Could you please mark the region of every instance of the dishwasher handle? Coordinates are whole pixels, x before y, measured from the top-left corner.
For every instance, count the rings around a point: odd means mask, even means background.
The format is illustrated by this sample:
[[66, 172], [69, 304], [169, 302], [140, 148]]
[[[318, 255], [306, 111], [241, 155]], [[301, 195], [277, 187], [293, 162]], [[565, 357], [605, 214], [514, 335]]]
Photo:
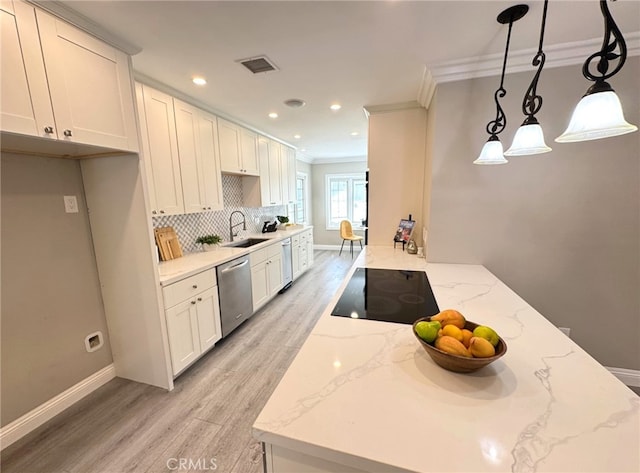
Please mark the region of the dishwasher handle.
[[282, 246], [290, 246], [291, 244], [291, 239], [289, 238], [286, 239], [281, 242]]
[[244, 261], [235, 265], [229, 267], [222, 270], [221, 273], [225, 273], [233, 271], [248, 264], [249, 260], [248, 259]]

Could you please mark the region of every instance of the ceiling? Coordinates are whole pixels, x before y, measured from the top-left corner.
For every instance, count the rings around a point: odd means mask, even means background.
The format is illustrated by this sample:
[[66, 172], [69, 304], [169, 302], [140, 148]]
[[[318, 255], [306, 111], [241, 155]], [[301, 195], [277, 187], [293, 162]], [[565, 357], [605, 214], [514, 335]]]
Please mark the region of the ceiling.
[[[105, 28], [131, 50], [140, 50], [132, 57], [136, 74], [151, 78], [194, 99], [207, 108], [295, 146], [310, 161], [361, 159], [367, 152], [367, 120], [362, 107], [418, 101], [432, 77], [439, 82], [459, 78], [489, 64], [478, 76], [499, 73], [508, 27], [497, 22], [496, 15], [516, 2], [494, 1], [279, 1], [70, 1], [56, 2], [60, 8], [70, 8], [96, 24], [89, 27], [95, 31]], [[565, 62], [580, 63], [589, 54], [599, 49], [603, 34], [603, 22], [597, 1], [553, 1], [549, 3], [545, 41], [549, 66], [555, 58], [573, 49], [575, 57]], [[518, 58], [520, 70], [531, 70], [530, 61], [537, 48], [543, 2], [528, 0], [529, 13], [513, 25], [510, 56]], [[609, 4], [613, 16], [636, 54], [640, 40], [640, 1], [620, 0]], [[265, 54], [280, 70], [254, 75], [236, 61]], [[291, 98], [303, 99], [307, 106], [290, 109], [282, 103]], [[577, 95], [588, 86], [576, 68]], [[191, 80], [194, 75], [204, 76], [208, 82], [205, 86], [195, 86]], [[330, 110], [331, 103], [341, 103], [340, 111]], [[279, 113], [278, 119], [268, 118], [270, 112]], [[579, 50], [589, 40], [587, 53]], [[462, 69], [462, 76], [449, 73]]]

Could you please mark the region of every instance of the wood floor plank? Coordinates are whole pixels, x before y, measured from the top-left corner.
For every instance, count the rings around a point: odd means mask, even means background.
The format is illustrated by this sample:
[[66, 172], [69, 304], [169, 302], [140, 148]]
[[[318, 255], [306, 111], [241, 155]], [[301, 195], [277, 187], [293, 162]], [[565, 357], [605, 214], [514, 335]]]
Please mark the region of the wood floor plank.
[[109, 382], [26, 437], [3, 451], [0, 458], [2, 473], [135, 473], [168, 471], [167, 460], [182, 455], [196, 462], [200, 458], [215, 458], [216, 471], [236, 473], [262, 473], [262, 446], [251, 437], [251, 426], [324, 309], [343, 280], [353, 260], [347, 255], [338, 256], [337, 252], [315, 251], [315, 264], [285, 292], [274, 299], [175, 380], [175, 389], [169, 393], [161, 389], [117, 378]]

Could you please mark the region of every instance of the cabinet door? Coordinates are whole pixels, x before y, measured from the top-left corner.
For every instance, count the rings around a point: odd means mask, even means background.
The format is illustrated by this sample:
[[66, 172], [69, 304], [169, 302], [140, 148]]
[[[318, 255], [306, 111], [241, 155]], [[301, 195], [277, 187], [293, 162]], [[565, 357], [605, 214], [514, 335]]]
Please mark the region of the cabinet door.
[[136, 84], [136, 90], [138, 99], [142, 140], [142, 152], [146, 170], [152, 214], [156, 216], [163, 214], [180, 214], [184, 212], [181, 178], [176, 135], [173, 102], [171, 97], [147, 86]]
[[275, 296], [278, 292], [283, 286], [283, 266], [282, 255], [278, 254], [277, 256], [273, 256], [269, 259], [267, 267], [269, 284], [269, 293], [270, 297]]
[[300, 244], [292, 244], [292, 277], [294, 280], [301, 274], [300, 265]]
[[271, 205], [270, 180], [270, 140], [261, 136], [258, 139], [258, 149], [260, 173], [259, 181], [260, 185], [261, 202], [262, 206], [267, 206]]
[[308, 230], [307, 233], [307, 237], [306, 241], [307, 249], [306, 255], [307, 261], [306, 260], [307, 266], [307, 268], [311, 267], [314, 261], [313, 237], [313, 235], [312, 230]]
[[218, 295], [217, 291], [219, 287], [215, 286], [203, 292], [196, 297], [197, 321], [200, 351], [203, 352], [214, 346], [217, 341], [221, 339], [221, 324]]
[[283, 145], [280, 145], [280, 179], [282, 202], [284, 205], [288, 204], [290, 200], [289, 189], [288, 181], [289, 169], [289, 164], [287, 152], [287, 147]]
[[287, 158], [288, 164], [288, 173], [287, 180], [289, 188], [289, 198], [288, 203], [295, 203], [296, 199], [296, 167], [295, 150], [292, 148], [286, 147]]
[[281, 177], [280, 160], [280, 144], [272, 140], [269, 140], [269, 170], [268, 174], [269, 178], [269, 195], [270, 193], [269, 205], [282, 205]]
[[221, 166], [222, 172], [241, 173], [240, 142], [240, 128], [236, 125], [223, 119], [217, 119], [218, 125], [219, 151]]
[[251, 269], [252, 297], [254, 312], [264, 305], [269, 299], [270, 294], [268, 286], [268, 261], [265, 261], [252, 266]]
[[217, 118], [210, 114], [201, 111], [199, 117], [200, 145], [202, 160], [204, 203], [208, 210], [221, 210], [224, 208], [221, 175], [221, 166], [218, 145], [218, 139]]
[[[51, 105], [38, 33], [34, 8], [22, 2], [12, 2], [4, 0], [0, 2], [0, 30], [1, 34], [0, 51], [0, 95], [0, 122], [3, 131], [36, 136], [56, 138], [56, 126]], [[47, 133], [46, 129], [52, 132]]]
[[184, 208], [184, 213], [194, 213], [206, 211], [205, 197], [203, 161], [200, 148], [199, 118], [197, 109], [177, 99], [173, 99], [178, 153]]
[[129, 59], [127, 55], [77, 28], [41, 10], [36, 10], [36, 15], [52, 104], [58, 130], [58, 139], [107, 147], [121, 150], [138, 151], [137, 137]]
[[244, 128], [240, 128], [241, 148], [241, 157], [242, 171], [244, 174], [259, 176], [259, 165], [257, 149], [257, 134]]
[[170, 351], [174, 375], [181, 371], [197, 358], [200, 353], [200, 343], [198, 334], [196, 301], [195, 299], [186, 301], [166, 310], [167, 331], [169, 340]]

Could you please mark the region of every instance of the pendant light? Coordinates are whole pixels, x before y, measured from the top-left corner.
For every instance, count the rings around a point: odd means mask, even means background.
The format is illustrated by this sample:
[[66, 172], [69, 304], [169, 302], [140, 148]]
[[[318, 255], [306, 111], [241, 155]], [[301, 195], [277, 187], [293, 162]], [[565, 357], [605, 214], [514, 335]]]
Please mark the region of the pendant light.
[[545, 63], [546, 56], [543, 50], [543, 43], [547, 14], [548, 0], [545, 0], [544, 3], [538, 51], [532, 61], [532, 65], [538, 67], [537, 71], [525, 94], [522, 104], [522, 108], [523, 114], [527, 116], [523, 123], [516, 132], [511, 146], [504, 154], [507, 156], [516, 156], [540, 154], [550, 152], [551, 148], [546, 145], [542, 128], [535, 116], [541, 108], [543, 100], [541, 96], [537, 94], [537, 87], [539, 78]]
[[[600, 7], [604, 20], [605, 32], [601, 50], [588, 57], [583, 66], [582, 71], [585, 78], [595, 82], [587, 91], [576, 107], [574, 111], [567, 130], [554, 141], [562, 143], [585, 141], [620, 135], [636, 131], [637, 127], [627, 122], [624, 117], [620, 101], [611, 86], [606, 80], [615, 75], [624, 65], [627, 55], [627, 49], [623, 36], [613, 19], [608, 8], [606, 0], [600, 0]], [[590, 64], [597, 59], [596, 69], [599, 75], [594, 75], [590, 70]], [[609, 73], [609, 62], [617, 59], [618, 65]], [[619, 54], [615, 52], [618, 48]]]
[[528, 5], [520, 4], [511, 7], [505, 10], [498, 15], [497, 20], [500, 24], [509, 24], [505, 52], [503, 62], [500, 85], [494, 95], [497, 110], [495, 119], [487, 124], [486, 130], [490, 137], [483, 147], [479, 157], [472, 163], [485, 165], [500, 164], [504, 164], [508, 162], [504, 157], [502, 144], [497, 135], [502, 132], [506, 125], [506, 117], [502, 108], [498, 100], [506, 95], [506, 91], [504, 88], [504, 78], [509, 47], [511, 32], [513, 23], [523, 17], [528, 12]]

